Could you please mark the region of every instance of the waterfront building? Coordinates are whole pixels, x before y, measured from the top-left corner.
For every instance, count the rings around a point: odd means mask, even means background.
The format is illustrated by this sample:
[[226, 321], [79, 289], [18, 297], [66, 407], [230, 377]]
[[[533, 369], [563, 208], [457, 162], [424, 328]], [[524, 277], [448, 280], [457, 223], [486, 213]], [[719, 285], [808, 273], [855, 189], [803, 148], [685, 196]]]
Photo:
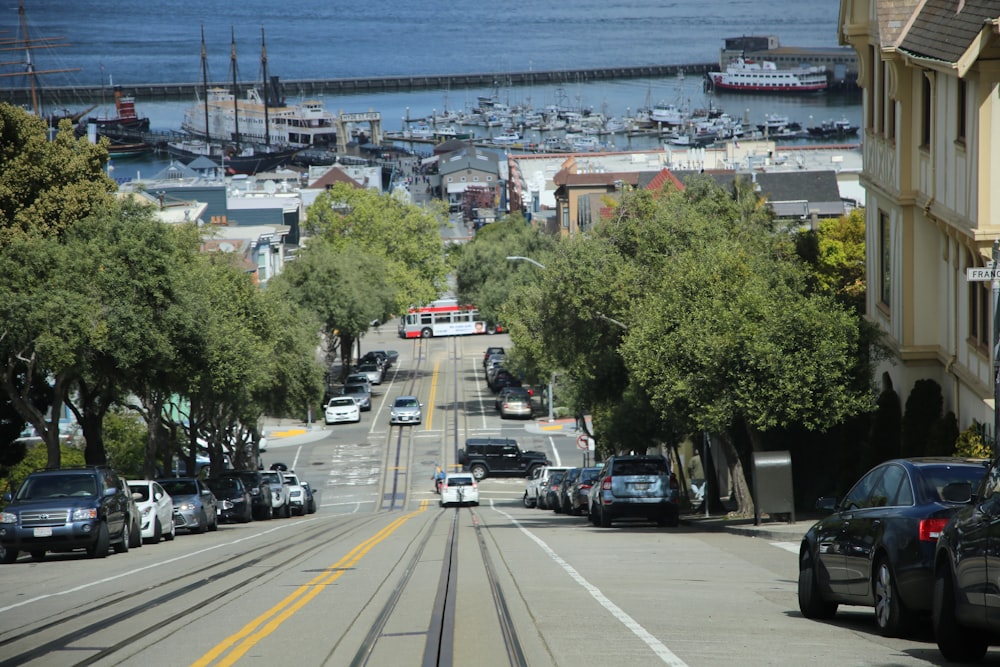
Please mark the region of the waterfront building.
[[960, 429], [994, 422], [994, 380], [991, 326], [994, 317], [990, 283], [967, 281], [967, 269], [985, 266], [991, 259], [991, 245], [1000, 235], [1000, 169], [993, 169], [993, 158], [1000, 155], [1000, 80], [997, 6], [996, 1], [840, 0], [840, 41], [856, 50], [860, 63], [859, 84], [863, 92], [863, 173], [866, 221], [867, 317], [882, 329], [893, 358], [879, 367], [881, 389], [894, 389], [904, 402], [918, 380], [932, 379], [942, 387], [946, 411], [954, 411]]

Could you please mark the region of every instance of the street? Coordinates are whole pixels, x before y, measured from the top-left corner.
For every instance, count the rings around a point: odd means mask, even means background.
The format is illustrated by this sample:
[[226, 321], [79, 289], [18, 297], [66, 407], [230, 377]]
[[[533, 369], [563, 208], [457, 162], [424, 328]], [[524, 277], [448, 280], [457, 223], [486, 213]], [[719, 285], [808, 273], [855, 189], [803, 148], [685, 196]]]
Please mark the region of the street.
[[[525, 479], [485, 479], [480, 484], [480, 507], [440, 508], [430, 479], [437, 463], [454, 471], [455, 451], [467, 437], [489, 435], [516, 438], [522, 448], [545, 451], [556, 465], [582, 464], [575, 431], [535, 421], [500, 420], [482, 376], [482, 354], [487, 345], [509, 345], [505, 335], [402, 341], [388, 325], [365, 341], [365, 348], [398, 348], [401, 358], [374, 393], [372, 410], [357, 424], [317, 425], [284, 437], [270, 437], [265, 466], [280, 460], [319, 490], [316, 515], [221, 526], [219, 530], [91, 560], [79, 554], [51, 554], [40, 564], [25, 558], [0, 569], [0, 665], [222, 665], [256, 663], [312, 665], [580, 665], [900, 665], [943, 664], [928, 623], [919, 638], [885, 639], [878, 634], [870, 608], [843, 608], [831, 623], [806, 620], [798, 612], [796, 544], [703, 530], [696, 524], [667, 529], [643, 522], [596, 529], [585, 519], [522, 506]], [[394, 396], [413, 393], [424, 405], [421, 425], [388, 427], [388, 404]], [[1000, 651], [993, 650], [984, 663], [1000, 665]]]

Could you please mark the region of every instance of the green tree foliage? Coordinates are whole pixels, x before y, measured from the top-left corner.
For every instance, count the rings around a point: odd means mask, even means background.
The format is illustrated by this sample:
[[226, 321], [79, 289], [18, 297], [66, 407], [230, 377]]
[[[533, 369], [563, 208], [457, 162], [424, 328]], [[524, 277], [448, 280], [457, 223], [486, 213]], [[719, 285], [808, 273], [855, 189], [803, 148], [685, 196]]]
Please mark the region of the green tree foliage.
[[993, 458], [994, 454], [984, 440], [981, 433], [982, 425], [977, 422], [973, 422], [966, 430], [961, 432], [955, 442], [953, 455], [960, 457], [981, 458], [988, 459]]
[[330, 243], [335, 251], [353, 254], [359, 252], [382, 258], [385, 262], [386, 283], [394, 288], [391, 294], [394, 313], [404, 312], [409, 305], [429, 302], [435, 299], [444, 288], [447, 268], [441, 248], [439, 227], [448, 216], [441, 210], [430, 210], [403, 202], [390, 195], [380, 195], [366, 189], [357, 189], [338, 183], [330, 190], [320, 195], [309, 209], [306, 230]]
[[148, 435], [146, 425], [136, 413], [116, 406], [105, 414], [102, 425], [103, 431], [103, 440], [107, 455], [107, 461], [118, 473], [126, 478], [145, 478], [143, 453]]
[[7, 246], [14, 238], [26, 236], [59, 236], [76, 222], [109, 205], [117, 185], [103, 170], [109, 156], [104, 146], [91, 144], [86, 138], [76, 138], [68, 120], [62, 124], [54, 140], [48, 141], [46, 122], [11, 104], [0, 103], [0, 248]]
[[[50, 455], [44, 445], [27, 446], [26, 454], [19, 463], [6, 470], [6, 476], [0, 480], [0, 492], [8, 491], [14, 493], [27, 476], [33, 471], [45, 469]], [[65, 467], [81, 466], [85, 464], [82, 450], [72, 445], [61, 444], [59, 457]]]

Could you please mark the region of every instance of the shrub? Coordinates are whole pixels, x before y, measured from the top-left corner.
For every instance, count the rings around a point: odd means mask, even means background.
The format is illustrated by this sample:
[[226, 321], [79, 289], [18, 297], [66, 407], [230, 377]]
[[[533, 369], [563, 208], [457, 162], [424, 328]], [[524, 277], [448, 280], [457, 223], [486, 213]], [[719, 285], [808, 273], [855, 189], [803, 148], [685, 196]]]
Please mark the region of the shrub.
[[955, 443], [954, 456], [962, 457], [981, 458], [992, 458], [992, 452], [989, 446], [986, 445], [981, 434], [981, 425], [974, 421], [970, 427], [960, 433]]

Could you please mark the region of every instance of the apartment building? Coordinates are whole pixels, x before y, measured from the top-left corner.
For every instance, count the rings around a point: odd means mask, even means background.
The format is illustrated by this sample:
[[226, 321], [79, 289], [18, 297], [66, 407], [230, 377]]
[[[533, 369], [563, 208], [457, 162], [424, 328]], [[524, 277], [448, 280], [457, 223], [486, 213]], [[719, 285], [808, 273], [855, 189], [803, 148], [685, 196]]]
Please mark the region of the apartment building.
[[954, 411], [963, 430], [975, 421], [992, 426], [995, 414], [992, 328], [994, 308], [990, 282], [968, 281], [966, 269], [986, 266], [991, 259], [993, 242], [1000, 237], [1000, 166], [993, 168], [1000, 155], [1000, 65], [999, 2], [992, 0], [840, 0], [839, 41], [854, 48], [859, 58], [858, 82], [863, 91], [863, 164], [861, 180], [865, 192], [868, 290], [866, 314], [884, 330], [894, 358], [880, 369], [881, 387], [892, 386], [905, 401], [916, 380], [930, 378], [943, 387], [946, 409]]

